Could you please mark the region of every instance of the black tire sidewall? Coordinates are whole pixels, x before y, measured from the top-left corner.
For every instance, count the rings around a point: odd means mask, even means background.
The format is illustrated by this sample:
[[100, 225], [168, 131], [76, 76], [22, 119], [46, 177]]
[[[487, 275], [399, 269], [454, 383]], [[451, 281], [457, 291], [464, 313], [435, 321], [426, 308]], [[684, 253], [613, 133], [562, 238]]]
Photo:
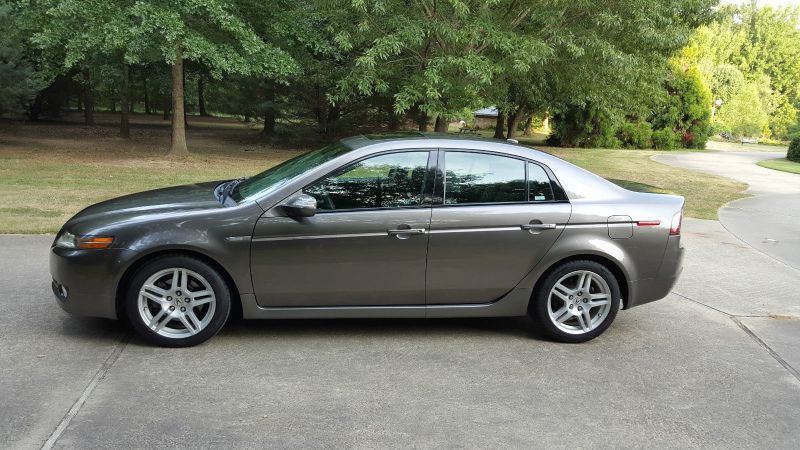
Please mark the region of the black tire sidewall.
[[[613, 273], [604, 265], [594, 261], [584, 260], [575, 260], [560, 265], [547, 272], [543, 281], [539, 283], [533, 295], [529, 308], [529, 313], [539, 329], [549, 338], [557, 341], [569, 343], [577, 343], [589, 341], [603, 333], [613, 322], [619, 309], [621, 296], [619, 284]], [[550, 319], [548, 311], [548, 297], [552, 288], [560, 278], [567, 274], [579, 270], [588, 270], [602, 277], [608, 285], [611, 291], [611, 310], [603, 322], [596, 328], [588, 333], [578, 334], [567, 333], [557, 328]]]
[[[219, 272], [206, 262], [190, 256], [178, 255], [168, 255], [156, 258], [137, 269], [128, 286], [125, 299], [126, 311], [129, 321], [138, 334], [151, 344], [168, 347], [187, 347], [199, 344], [209, 339], [219, 332], [227, 320], [231, 309], [231, 294], [226, 282]], [[197, 334], [184, 338], [170, 338], [159, 335], [150, 329], [143, 321], [138, 310], [138, 297], [141, 286], [153, 274], [161, 270], [169, 268], [184, 268], [196, 272], [207, 280], [213, 289], [216, 300], [216, 307], [214, 316], [209, 324]]]

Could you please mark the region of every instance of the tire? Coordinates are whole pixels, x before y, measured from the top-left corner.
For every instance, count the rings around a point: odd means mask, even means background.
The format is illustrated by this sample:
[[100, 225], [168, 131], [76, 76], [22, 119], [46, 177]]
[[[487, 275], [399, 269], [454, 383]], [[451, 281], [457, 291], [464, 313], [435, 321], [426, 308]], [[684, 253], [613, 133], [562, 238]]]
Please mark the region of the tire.
[[157, 258], [145, 264], [137, 270], [131, 279], [126, 294], [126, 312], [129, 320], [136, 332], [149, 343], [166, 347], [190, 347], [204, 342], [219, 332], [227, 320], [231, 310], [231, 293], [224, 279], [217, 270], [202, 260], [190, 256], [180, 255], [169, 255]]
[[534, 292], [529, 308], [529, 314], [538, 328], [546, 337], [556, 341], [568, 343], [579, 343], [588, 341], [600, 335], [611, 325], [620, 307], [621, 297], [618, 281], [612, 272], [605, 266], [595, 261], [583, 260], [576, 260], [559, 265], [549, 271]]

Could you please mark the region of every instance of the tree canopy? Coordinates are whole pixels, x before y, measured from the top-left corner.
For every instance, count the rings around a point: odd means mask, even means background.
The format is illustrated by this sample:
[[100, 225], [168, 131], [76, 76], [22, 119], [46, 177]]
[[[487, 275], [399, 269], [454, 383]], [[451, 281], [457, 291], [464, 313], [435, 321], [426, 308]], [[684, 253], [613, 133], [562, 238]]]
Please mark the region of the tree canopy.
[[481, 0], [314, 0], [310, 2], [238, 0], [133, 0], [87, 1], [71, 0], [14, 1], [0, 8], [0, 112], [23, 109], [32, 118], [57, 112], [75, 101], [90, 125], [96, 108], [120, 111], [120, 134], [127, 137], [128, 113], [141, 106], [148, 115], [158, 110], [172, 120], [172, 154], [186, 154], [185, 109], [202, 114], [229, 114], [262, 124], [265, 139], [300, 125], [324, 134], [351, 134], [361, 129], [414, 127], [446, 131], [451, 121], [470, 117], [473, 110], [494, 105], [499, 112], [495, 125], [495, 137], [509, 138], [535, 118], [551, 117], [555, 125], [551, 142], [566, 145], [657, 147], [667, 144], [702, 147], [711, 130], [714, 99], [722, 102], [714, 113], [713, 130], [786, 137], [796, 130], [800, 99], [800, 37], [798, 8], [717, 7], [717, 0]]

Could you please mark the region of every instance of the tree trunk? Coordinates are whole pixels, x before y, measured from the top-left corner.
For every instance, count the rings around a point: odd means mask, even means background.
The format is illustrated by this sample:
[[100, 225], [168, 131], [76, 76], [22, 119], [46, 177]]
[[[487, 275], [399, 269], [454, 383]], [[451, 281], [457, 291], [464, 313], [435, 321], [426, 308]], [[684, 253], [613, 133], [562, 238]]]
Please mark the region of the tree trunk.
[[393, 111], [389, 111], [388, 116], [388, 131], [397, 131], [400, 129], [401, 121], [401, 117]]
[[544, 115], [542, 125], [543, 131], [545, 134], [549, 134], [551, 132], [549, 122], [550, 116], [549, 112], [545, 112]]
[[94, 109], [95, 109], [93, 88], [91, 80], [91, 75], [88, 69], [83, 70], [84, 86], [84, 118], [85, 124], [91, 126], [95, 124], [94, 117]]
[[186, 142], [186, 133], [184, 107], [184, 84], [182, 51], [177, 49], [175, 61], [171, 68], [172, 88], [172, 127], [171, 144], [169, 154], [173, 156], [185, 156], [189, 154]]
[[493, 137], [497, 139], [505, 139], [504, 132], [504, 126], [506, 117], [504, 113], [499, 111], [497, 116], [495, 129]]
[[434, 128], [435, 132], [442, 133], [447, 133], [449, 128], [449, 122], [444, 116], [440, 114], [441, 115], [437, 115]]
[[123, 62], [122, 67], [122, 82], [120, 104], [121, 108], [120, 131], [120, 136], [123, 138], [130, 138], [129, 119], [130, 103], [130, 89], [129, 68], [128, 64]]
[[144, 90], [144, 95], [143, 99], [145, 112], [146, 115], [150, 115], [152, 112], [150, 106], [148, 87], [147, 82], [147, 78], [144, 78], [144, 82], [143, 86]]
[[200, 116], [209, 116], [206, 109], [205, 92], [205, 78], [201, 75], [198, 80], [197, 84], [198, 98], [198, 108]]
[[171, 109], [171, 97], [165, 93], [162, 93], [163, 113], [163, 120], [168, 120], [170, 119]]
[[[187, 118], [186, 98], [185, 94], [186, 78], [186, 72], [182, 71], [182, 83], [183, 105], [184, 126], [184, 130], [189, 128], [188, 117]], [[184, 131], [184, 135], [185, 137], [185, 133]]]
[[533, 136], [533, 116], [532, 114], [527, 117], [525, 124], [523, 135], [526, 136]]
[[519, 124], [519, 120], [521, 113], [520, 109], [508, 114], [508, 120], [507, 118], [508, 126], [506, 138], [511, 139], [515, 137], [518, 124]]
[[275, 127], [277, 115], [277, 111], [275, 103], [276, 92], [274, 83], [267, 81], [267, 85], [265, 93], [265, 99], [267, 103], [264, 113], [264, 125], [261, 133], [265, 136], [273, 136], [275, 131]]
[[428, 115], [424, 112], [420, 112], [420, 113], [417, 118], [418, 127], [418, 131], [425, 132], [429, 131], [428, 122]]

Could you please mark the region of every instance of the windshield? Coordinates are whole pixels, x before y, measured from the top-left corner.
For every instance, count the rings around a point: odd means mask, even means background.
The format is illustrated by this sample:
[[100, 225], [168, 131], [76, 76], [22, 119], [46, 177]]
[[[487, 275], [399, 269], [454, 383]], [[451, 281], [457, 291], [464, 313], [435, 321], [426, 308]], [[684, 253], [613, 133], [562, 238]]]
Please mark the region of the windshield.
[[231, 198], [238, 203], [245, 200], [249, 200], [266, 194], [284, 184], [293, 178], [313, 168], [348, 152], [352, 149], [340, 143], [336, 143], [318, 150], [314, 150], [284, 162], [239, 183], [231, 192]]

